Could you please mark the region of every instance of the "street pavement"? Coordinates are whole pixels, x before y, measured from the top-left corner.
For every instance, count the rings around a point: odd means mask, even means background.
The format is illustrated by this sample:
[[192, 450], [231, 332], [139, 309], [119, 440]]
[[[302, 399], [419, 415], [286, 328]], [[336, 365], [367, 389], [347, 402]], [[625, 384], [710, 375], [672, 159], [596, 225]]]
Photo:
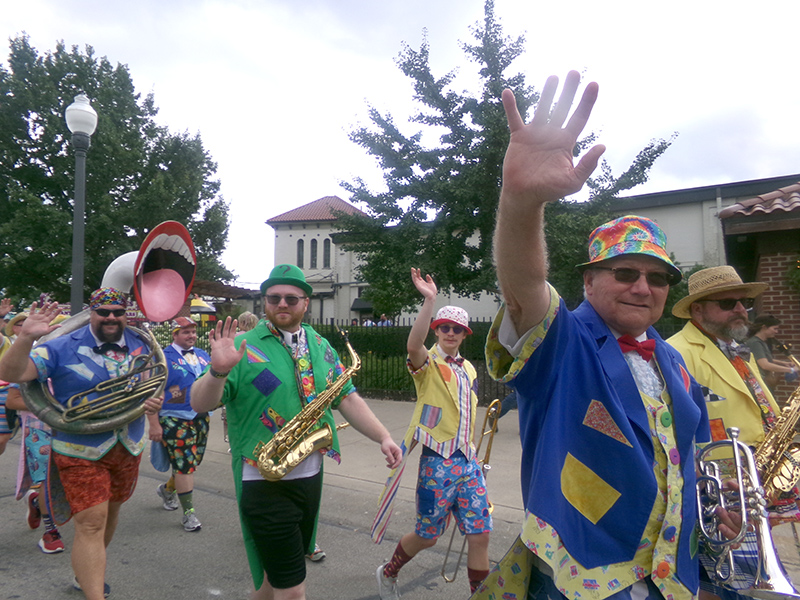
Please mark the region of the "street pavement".
[[[119, 527], [108, 551], [106, 578], [114, 600], [146, 600], [247, 599], [252, 587], [242, 542], [227, 448], [218, 412], [212, 416], [210, 440], [205, 459], [195, 478], [194, 504], [203, 526], [200, 532], [184, 532], [178, 512], [164, 511], [154, 489], [167, 477], [152, 468], [145, 454], [136, 491], [122, 509]], [[414, 528], [417, 449], [405, 474], [385, 540], [380, 546], [373, 543], [369, 534], [377, 503], [388, 472], [378, 446], [348, 427], [340, 432], [342, 464], [326, 459], [323, 499], [317, 540], [328, 556], [319, 563], [307, 562], [307, 596], [309, 600], [373, 600], [377, 598], [376, 567], [389, 559], [400, 537]], [[68, 551], [46, 556], [36, 546], [43, 530], [32, 531], [27, 527], [24, 503], [13, 499], [20, 440], [17, 436], [0, 459], [0, 583], [0, 599], [47, 600], [81, 600], [82, 593], [71, 588], [72, 575], [69, 556], [74, 531], [71, 522], [60, 528]], [[523, 514], [519, 484], [519, 443], [516, 411], [503, 418], [492, 445], [487, 483], [494, 508], [494, 529], [490, 544], [490, 560], [498, 561], [516, 537]], [[454, 583], [446, 583], [440, 574], [450, 536], [449, 530], [436, 546], [417, 555], [400, 573], [399, 588], [404, 599], [435, 600], [463, 600], [470, 597], [464, 562]], [[403, 438], [413, 410], [413, 403], [367, 400], [370, 406], [398, 442]], [[776, 529], [774, 538], [787, 570], [795, 581], [800, 581], [800, 560], [790, 526], [784, 525]], [[453, 547], [460, 550], [461, 540], [457, 534]], [[480, 450], [483, 458], [488, 443]]]

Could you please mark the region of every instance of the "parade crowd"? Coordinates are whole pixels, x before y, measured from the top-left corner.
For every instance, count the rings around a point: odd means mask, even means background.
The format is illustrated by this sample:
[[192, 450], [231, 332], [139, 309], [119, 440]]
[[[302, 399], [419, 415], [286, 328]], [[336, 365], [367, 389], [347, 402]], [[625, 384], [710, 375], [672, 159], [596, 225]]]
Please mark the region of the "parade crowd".
[[[75, 531], [70, 554], [75, 586], [90, 600], [108, 597], [106, 551], [137, 483], [141, 458], [149, 445], [165, 476], [152, 497], [178, 516], [183, 530], [202, 536], [201, 507], [194, 507], [194, 477], [206, 450], [212, 411], [223, 410], [244, 546], [253, 582], [252, 600], [301, 600], [306, 598], [307, 562], [326, 558], [316, 536], [323, 486], [324, 458], [343, 461], [333, 410], [375, 445], [375, 460], [386, 462], [387, 481], [377, 503], [370, 536], [376, 544], [384, 539], [402, 476], [417, 448], [416, 516], [375, 574], [376, 595], [383, 600], [401, 598], [404, 566], [438, 541], [450, 525], [466, 536], [468, 597], [483, 599], [681, 600], [745, 596], [761, 577], [759, 531], [800, 520], [797, 487], [768, 496], [762, 520], [743, 529], [737, 506], [713, 509], [716, 532], [729, 541], [735, 575], [721, 583], [709, 543], [698, 534], [698, 521], [707, 518], [697, 503], [696, 487], [706, 474], [695, 459], [704, 445], [729, 439], [733, 427], [742, 443], [755, 449], [781, 425], [781, 410], [773, 394], [778, 382], [798, 379], [793, 363], [772, 354], [780, 320], [750, 312], [767, 284], [743, 281], [733, 266], [704, 268], [688, 277], [688, 294], [673, 305], [672, 314], [687, 322], [681, 331], [665, 341], [653, 327], [663, 314], [670, 289], [684, 277], [669, 255], [666, 236], [655, 221], [636, 215], [621, 216], [595, 228], [587, 241], [587, 260], [575, 267], [583, 282], [585, 301], [572, 311], [549, 282], [544, 206], [580, 190], [597, 165], [605, 147], [592, 146], [575, 162], [573, 151], [593, 109], [599, 86], [589, 82], [573, 110], [581, 78], [570, 71], [557, 101], [558, 78], [548, 78], [531, 122], [524, 122], [509, 89], [501, 95], [511, 135], [505, 158], [494, 241], [494, 259], [503, 300], [486, 341], [486, 366], [491, 376], [510, 387], [520, 426], [523, 515], [517, 539], [498, 563], [489, 562], [489, 542], [494, 522], [484, 470], [476, 449], [478, 371], [458, 350], [472, 331], [464, 308], [440, 303], [434, 277], [413, 267], [409, 279], [423, 301], [407, 340], [407, 368], [416, 388], [416, 404], [404, 438], [396, 441], [359, 394], [352, 379], [355, 355], [344, 358], [305, 320], [313, 290], [300, 267], [277, 264], [260, 287], [264, 317], [248, 314], [219, 321], [209, 335], [210, 354], [197, 347], [196, 323], [183, 315], [170, 321], [172, 343], [162, 350], [167, 367], [162, 394], [142, 399], [142, 410], [133, 418], [106, 431], [50, 427], [30, 411], [22, 392], [34, 386], [65, 407], [89, 402], [98, 394], [96, 385], [134, 373], [150, 353], [147, 336], [127, 325], [130, 291], [101, 286], [88, 299], [88, 324], [67, 330], [57, 303], [36, 303], [15, 314], [8, 298], [0, 302], [5, 334], [0, 340], [0, 455], [14, 434], [21, 440], [16, 497], [24, 505], [29, 528], [44, 528], [37, 547], [46, 554], [66, 551], [58, 528], [70, 520]], [[731, 446], [721, 445], [718, 460], [726, 490], [737, 474]], [[394, 325], [385, 314], [374, 326]]]

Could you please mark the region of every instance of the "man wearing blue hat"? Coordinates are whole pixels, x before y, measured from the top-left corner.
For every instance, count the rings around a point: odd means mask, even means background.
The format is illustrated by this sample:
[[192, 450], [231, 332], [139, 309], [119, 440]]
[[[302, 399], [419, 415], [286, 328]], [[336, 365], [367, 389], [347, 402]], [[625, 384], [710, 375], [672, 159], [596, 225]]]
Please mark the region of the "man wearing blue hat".
[[[552, 107], [559, 79], [549, 77], [531, 123], [524, 124], [510, 89], [502, 93], [511, 135], [505, 159], [495, 238], [495, 260], [505, 305], [500, 309], [487, 340], [486, 354], [489, 373], [517, 391], [522, 449], [521, 473], [525, 517], [520, 539], [473, 597], [508, 597], [536, 599], [570, 597], [596, 600], [641, 598], [687, 600], [697, 595], [699, 566], [697, 559], [694, 441], [708, 441], [708, 420], [700, 388], [688, 374], [678, 353], [668, 346], [651, 326], [661, 317], [670, 286], [682, 278], [667, 254], [665, 235], [652, 220], [625, 215], [597, 228], [589, 239], [589, 261], [581, 265], [586, 300], [571, 312], [548, 282], [544, 224], [544, 205], [577, 192], [595, 168], [604, 148], [595, 145], [573, 166], [573, 148], [590, 115], [598, 85], [589, 83], [573, 116], [566, 121], [581, 77], [575, 71], [568, 73], [560, 100]], [[723, 525], [731, 535], [736, 527], [729, 520]]]
[[[210, 411], [221, 402], [226, 406], [232, 458], [244, 538], [255, 588], [252, 600], [301, 600], [305, 598], [306, 554], [312, 542], [322, 491], [322, 452], [313, 452], [278, 481], [265, 481], [257, 467], [256, 445], [266, 443], [344, 372], [344, 366], [329, 342], [303, 321], [313, 291], [298, 266], [283, 264], [275, 267], [261, 287], [266, 317], [254, 329], [236, 336], [236, 322], [229, 318], [210, 333], [211, 367], [192, 386], [192, 408], [199, 412]], [[332, 403], [355, 429], [379, 444], [389, 467], [395, 468], [403, 458], [401, 450], [348, 380]], [[319, 422], [332, 428], [332, 444], [321, 451], [339, 462], [339, 446], [330, 405]]]

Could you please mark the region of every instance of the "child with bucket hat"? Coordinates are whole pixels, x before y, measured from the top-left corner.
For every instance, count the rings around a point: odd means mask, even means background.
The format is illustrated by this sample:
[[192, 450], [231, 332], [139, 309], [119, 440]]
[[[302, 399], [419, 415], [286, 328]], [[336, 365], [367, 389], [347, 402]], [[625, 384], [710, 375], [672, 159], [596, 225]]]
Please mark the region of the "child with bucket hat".
[[[382, 494], [372, 532], [373, 541], [380, 543], [387, 527], [395, 492], [411, 451], [418, 443], [422, 445], [417, 493], [417, 521], [415, 531], [404, 535], [396, 547], [390, 560], [377, 568], [376, 575], [381, 600], [392, 600], [399, 597], [397, 580], [399, 570], [419, 552], [434, 545], [445, 530], [451, 511], [468, 544], [468, 576], [472, 593], [489, 572], [488, 545], [492, 522], [483, 472], [477, 460], [473, 439], [477, 406], [477, 373], [471, 363], [460, 356], [459, 349], [466, 336], [472, 334], [468, 321], [468, 314], [462, 307], [450, 306], [441, 307], [431, 323], [437, 292], [437, 288], [431, 276], [422, 277], [419, 270], [411, 268], [412, 282], [425, 299], [408, 337], [408, 367], [417, 389], [417, 403], [402, 446], [404, 453], [403, 463], [391, 473]], [[429, 328], [434, 331], [437, 343], [427, 350], [424, 344]]]

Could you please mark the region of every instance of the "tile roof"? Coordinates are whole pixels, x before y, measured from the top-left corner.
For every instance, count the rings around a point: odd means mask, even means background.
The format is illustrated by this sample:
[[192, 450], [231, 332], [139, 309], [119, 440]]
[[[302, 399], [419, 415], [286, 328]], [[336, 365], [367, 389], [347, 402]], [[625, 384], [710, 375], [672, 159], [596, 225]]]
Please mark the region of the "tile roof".
[[307, 204], [271, 218], [266, 221], [267, 224], [278, 223], [316, 221], [335, 221], [336, 219], [332, 213], [333, 210], [344, 212], [348, 214], [360, 214], [367, 216], [365, 213], [354, 206], [336, 196], [327, 196]]
[[741, 201], [723, 209], [719, 214], [720, 219], [735, 217], [746, 217], [758, 215], [769, 215], [779, 218], [781, 213], [796, 213], [800, 216], [800, 182], [789, 186], [745, 200]]

